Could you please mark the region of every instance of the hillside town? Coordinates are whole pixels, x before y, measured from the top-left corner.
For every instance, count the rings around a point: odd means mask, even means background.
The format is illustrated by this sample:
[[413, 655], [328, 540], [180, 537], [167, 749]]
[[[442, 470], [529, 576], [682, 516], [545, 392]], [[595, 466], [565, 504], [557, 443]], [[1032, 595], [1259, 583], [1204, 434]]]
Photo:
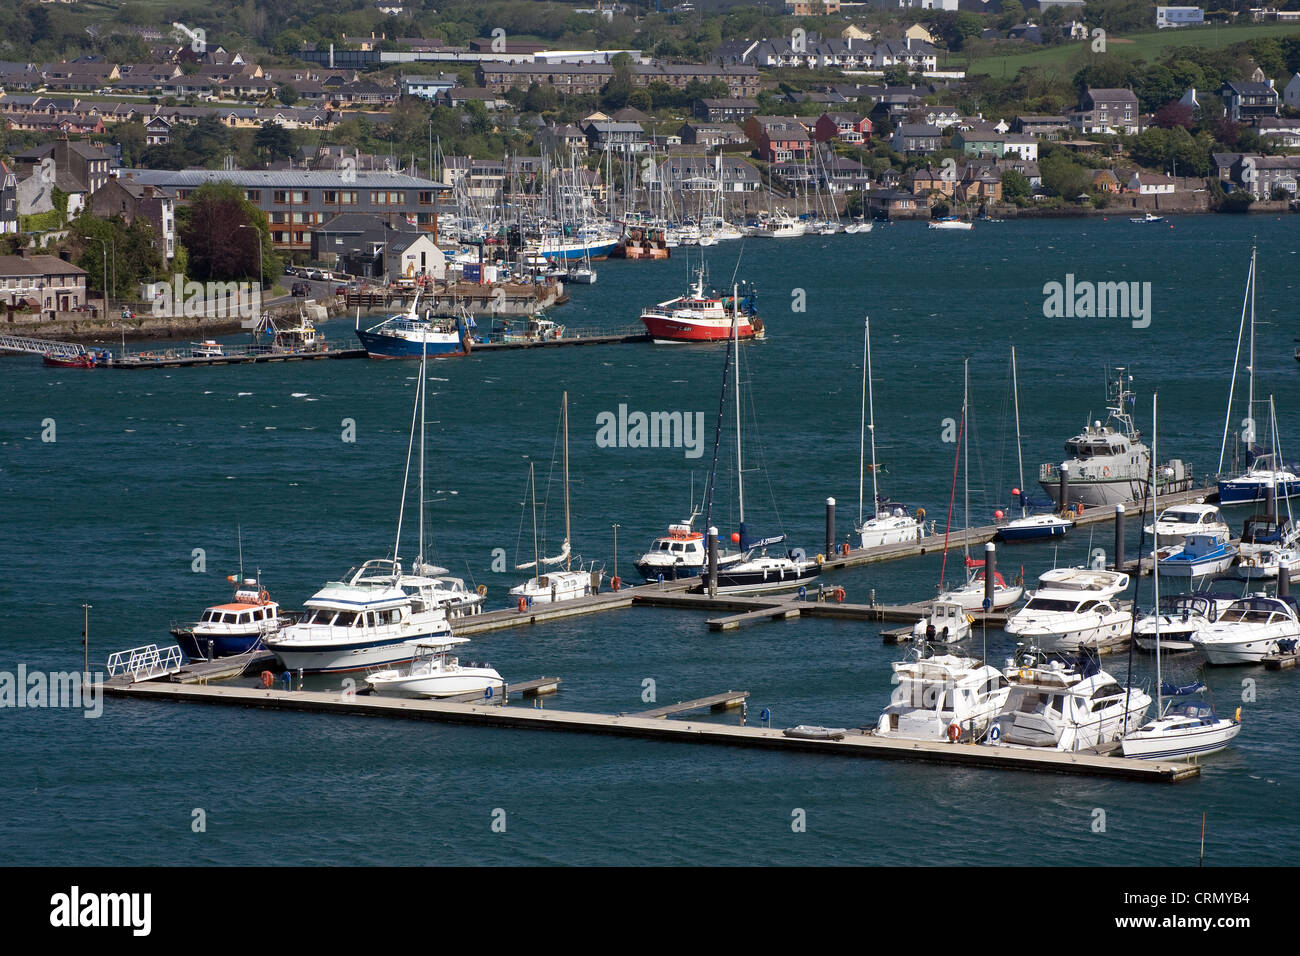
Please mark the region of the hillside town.
[[[139, 286], [185, 265], [219, 278], [224, 267], [187, 249], [193, 198], [232, 188], [252, 218], [241, 225], [264, 234], [262, 279], [274, 283], [284, 264], [311, 265], [383, 281], [410, 271], [396, 256], [420, 234], [429, 240], [418, 271], [444, 279], [457, 244], [479, 244], [473, 261], [505, 260], [526, 247], [520, 214], [564, 229], [601, 224], [632, 257], [649, 230], [648, 248], [695, 242], [703, 219], [751, 230], [782, 216], [821, 230], [869, 220], [1295, 210], [1300, 174], [1300, 24], [1300, 11], [1260, 8], [1225, 16], [1224, 30], [1278, 30], [1207, 51], [1195, 45], [1211, 28], [1203, 8], [1152, 6], [1135, 26], [1186, 42], [1150, 59], [1125, 56], [1119, 35], [1107, 38], [1108, 6], [1075, 0], [944, 2], [900, 8], [794, 0], [778, 15], [596, 5], [522, 4], [565, 10], [561, 37], [660, 36], [656, 43], [575, 49], [528, 34], [519, 4], [497, 6], [492, 13], [521, 20], [460, 42], [435, 34], [439, 13], [387, 2], [373, 5], [366, 34], [308, 41], [311, 30], [283, 33], [270, 48], [223, 44], [219, 27], [90, 23], [75, 40], [92, 51], [58, 60], [0, 60], [0, 109], [5, 131], [1, 225], [9, 306], [58, 312], [96, 307], [86, 297], [110, 281], [118, 298], [139, 299]], [[1019, 57], [1059, 53], [1069, 76], [1033, 64], [1002, 80], [979, 68], [1004, 54]], [[127, 245], [130, 231], [145, 253], [109, 267], [103, 249]], [[514, 238], [484, 257], [483, 242]], [[74, 267], [80, 286], [66, 286], [65, 269]]]

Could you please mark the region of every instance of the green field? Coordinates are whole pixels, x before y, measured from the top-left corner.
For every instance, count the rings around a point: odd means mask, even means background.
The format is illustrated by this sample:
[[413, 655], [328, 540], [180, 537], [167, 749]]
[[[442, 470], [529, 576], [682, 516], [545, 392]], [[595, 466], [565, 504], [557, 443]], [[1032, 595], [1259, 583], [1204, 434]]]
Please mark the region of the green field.
[[[1177, 47], [1197, 47], [1216, 49], [1258, 38], [1300, 36], [1300, 24], [1247, 24], [1229, 26], [1209, 25], [1205, 27], [1156, 30], [1150, 32], [1108, 37], [1106, 53], [1153, 61]], [[948, 58], [948, 64], [964, 66], [968, 73], [1012, 77], [1023, 67], [1065, 68], [1072, 65], [1083, 66], [1092, 54], [1089, 40], [1069, 42], [1055, 47], [1039, 49], [1007, 56], [987, 55], [967, 63], [959, 56]]]

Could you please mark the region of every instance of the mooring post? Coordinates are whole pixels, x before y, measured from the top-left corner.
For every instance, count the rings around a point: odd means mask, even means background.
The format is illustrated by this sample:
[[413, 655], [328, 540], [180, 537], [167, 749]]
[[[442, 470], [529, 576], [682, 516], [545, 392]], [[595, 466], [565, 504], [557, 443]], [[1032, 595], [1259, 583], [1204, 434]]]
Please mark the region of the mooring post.
[[984, 585], [984, 594], [983, 609], [987, 613], [991, 612], [994, 606], [996, 571], [996, 545], [992, 542], [987, 542], [985, 546]]
[[1269, 519], [1273, 519], [1276, 514], [1276, 480], [1274, 479], [1267, 488], [1266, 493], [1266, 515]]
[[718, 529], [714, 526], [710, 526], [707, 532], [708, 539], [707, 543], [708, 551], [708, 567], [707, 574], [708, 592], [711, 597], [715, 597], [717, 593], [718, 563]]
[[1068, 466], [1064, 464], [1060, 467], [1059, 476], [1059, 505], [1061, 513], [1065, 513], [1070, 510], [1069, 505], [1069, 487]]
[[825, 554], [828, 558], [834, 555], [835, 543], [835, 510], [836, 502], [834, 497], [828, 497], [826, 500], [826, 523]]
[[[1123, 570], [1125, 559], [1125, 507], [1121, 504], [1115, 504], [1115, 534], [1114, 557], [1114, 570], [1118, 572]], [[1153, 545], [1158, 547], [1158, 541]], [[1139, 555], [1139, 563], [1142, 556]]]
[[1279, 562], [1278, 577], [1276, 592], [1277, 596], [1281, 598], [1285, 598], [1289, 596], [1290, 575], [1290, 570], [1286, 567], [1284, 562]]

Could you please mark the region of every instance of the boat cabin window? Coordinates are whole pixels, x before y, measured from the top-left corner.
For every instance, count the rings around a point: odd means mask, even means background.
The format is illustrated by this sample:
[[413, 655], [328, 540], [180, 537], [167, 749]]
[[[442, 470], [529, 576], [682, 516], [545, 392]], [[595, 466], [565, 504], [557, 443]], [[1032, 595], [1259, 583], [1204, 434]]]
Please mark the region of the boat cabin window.
[[242, 624], [246, 624], [251, 623], [251, 612], [244, 612], [238, 615], [237, 623]]
[[227, 612], [222, 615], [222, 623], [229, 624], [236, 623], [237, 615], [233, 613]]
[[203, 613], [201, 618], [201, 622], [214, 622], [214, 612], [208, 610]]
[[1116, 683], [1102, 685], [1091, 695], [1091, 709], [1094, 713], [1112, 703], [1124, 693]]
[[668, 551], [670, 548], [670, 543], [667, 541], [659, 541], [659, 551]]
[[1091, 610], [1097, 606], [1098, 602], [1094, 600], [1090, 600], [1088, 601], [1084, 601], [1077, 609], [1077, 613], [1083, 613]]
[[1025, 606], [1025, 610], [1031, 610], [1061, 612], [1074, 612], [1078, 602], [1071, 600], [1034, 597]]
[[684, 545], [681, 543], [673, 543], [670, 549], [674, 552], [680, 552], [684, 551]]
[[356, 618], [356, 612], [350, 611], [340, 611], [334, 623], [338, 627], [352, 627]]

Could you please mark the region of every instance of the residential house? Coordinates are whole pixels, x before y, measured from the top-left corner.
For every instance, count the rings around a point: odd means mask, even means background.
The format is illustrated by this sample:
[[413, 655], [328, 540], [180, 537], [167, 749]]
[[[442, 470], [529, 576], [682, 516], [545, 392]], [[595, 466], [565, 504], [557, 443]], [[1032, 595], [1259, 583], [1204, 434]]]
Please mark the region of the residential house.
[[173, 124], [166, 117], [159, 115], [150, 118], [145, 124], [146, 145], [164, 145], [170, 143]]
[[1234, 122], [1249, 123], [1261, 118], [1278, 116], [1279, 98], [1272, 79], [1262, 81], [1231, 81], [1224, 84], [1218, 91], [1224, 105], [1224, 114]]
[[445, 73], [430, 75], [401, 76], [400, 87], [403, 95], [413, 96], [429, 100], [437, 100], [448, 91], [461, 84], [457, 74]]
[[1072, 116], [1072, 122], [1076, 129], [1085, 134], [1102, 133], [1122, 133], [1128, 135], [1135, 135], [1140, 132], [1139, 107], [1136, 95], [1129, 89], [1093, 89], [1089, 88], [1082, 97], [1080, 107]]
[[954, 198], [956, 193], [956, 179], [955, 168], [950, 165], [936, 171], [932, 166], [916, 170], [911, 176], [911, 190], [916, 196], [924, 197], [934, 193], [938, 193], [949, 198]]
[[509, 103], [504, 96], [494, 91], [484, 88], [476, 88], [456, 87], [446, 91], [443, 95], [443, 102], [449, 107], [458, 109], [473, 101], [479, 102], [489, 111], [495, 111], [507, 108]]
[[944, 129], [957, 125], [960, 120], [960, 112], [954, 108], [941, 106], [924, 106], [910, 112], [908, 117], [910, 121], [928, 124]]
[[742, 123], [749, 116], [757, 112], [758, 106], [756, 100], [744, 98], [705, 98], [694, 101], [694, 116], [712, 123]]
[[33, 303], [43, 311], [69, 311], [87, 304], [87, 271], [54, 256], [21, 254], [17, 255], [0, 256], [0, 296], [12, 306], [24, 302]]
[[915, 124], [905, 123], [899, 125], [893, 135], [892, 146], [895, 151], [908, 155], [915, 155], [933, 152], [941, 147], [942, 132], [938, 127], [925, 124]]
[[873, 217], [886, 218], [899, 215], [914, 215], [918, 209], [928, 205], [928, 201], [920, 198], [912, 193], [889, 188], [867, 191], [863, 196], [866, 212]]
[[14, 234], [18, 232], [19, 225], [17, 191], [18, 180], [16, 175], [4, 161], [0, 160], [0, 234]]
[[871, 137], [873, 126], [870, 119], [854, 113], [840, 112], [829, 112], [823, 114], [817, 121], [812, 132], [817, 142], [826, 142], [833, 139], [849, 144], [861, 144]]
[[1130, 192], [1136, 192], [1140, 195], [1157, 195], [1172, 194], [1175, 190], [1175, 182], [1172, 178], [1160, 174], [1142, 173], [1134, 173], [1128, 182], [1126, 189]]
[[721, 181], [721, 192], [744, 193], [757, 191], [763, 185], [758, 170], [748, 162], [736, 156], [674, 153], [660, 160], [655, 169], [653, 182], [659, 184], [658, 188], [669, 192], [686, 193], [697, 191], [708, 192], [718, 188], [717, 184]]
[[1242, 156], [1238, 164], [1236, 180], [1252, 192], [1257, 199], [1270, 199], [1276, 189], [1285, 190], [1294, 200], [1300, 193], [1297, 184], [1300, 179], [1300, 155], [1286, 156], [1263, 156], [1248, 154]]
[[1291, 109], [1300, 110], [1300, 73], [1295, 73], [1284, 88], [1282, 96], [1283, 105]]
[[538, 129], [534, 137], [543, 154], [553, 154], [562, 155], [566, 153], [578, 155], [586, 155], [588, 148], [587, 138], [582, 130], [571, 124], [552, 124]]
[[623, 149], [638, 151], [646, 148], [645, 134], [641, 124], [634, 122], [626, 123], [612, 121], [608, 122], [591, 122], [584, 129], [590, 150]]
[[1071, 127], [1070, 121], [1066, 116], [1050, 115], [1024, 115], [1016, 117], [1011, 128], [1021, 134], [1036, 136], [1049, 139], [1058, 139], [1060, 135], [1069, 131]]
[[144, 218], [150, 223], [153, 233], [153, 246], [163, 258], [165, 263], [173, 259], [176, 251], [175, 198], [167, 189], [115, 177], [94, 193], [90, 201], [90, 210], [95, 217], [105, 219], [118, 215], [129, 225], [137, 218]]
[[1093, 189], [1099, 192], [1117, 194], [1122, 191], [1122, 186], [1118, 178], [1112, 170], [1106, 169], [1093, 170], [1091, 185]]
[[1295, 148], [1300, 147], [1300, 120], [1270, 117], [1257, 119], [1255, 127], [1257, 132], [1260, 137], [1279, 147], [1288, 148]]
[[384, 271], [387, 276], [412, 280], [426, 275], [439, 280], [446, 278], [446, 256], [437, 246], [431, 234], [421, 232], [396, 236], [387, 243], [383, 251]]
[[832, 153], [824, 155], [815, 167], [817, 185], [824, 191], [832, 195], [846, 193], [854, 190], [865, 191], [871, 187], [871, 172], [857, 160]]
[[739, 126], [733, 123], [686, 123], [679, 129], [681, 144], [711, 147], [746, 144], [747, 138]]
[[313, 261], [341, 266], [349, 274], [378, 278], [384, 274], [383, 251], [390, 242], [419, 234], [418, 227], [407, 222], [404, 217], [386, 217], [370, 213], [342, 213], [332, 217], [311, 231], [311, 257]]
[[967, 163], [958, 179], [956, 199], [961, 202], [971, 204], [1001, 201], [1002, 195], [1001, 175], [992, 162], [971, 161]]

